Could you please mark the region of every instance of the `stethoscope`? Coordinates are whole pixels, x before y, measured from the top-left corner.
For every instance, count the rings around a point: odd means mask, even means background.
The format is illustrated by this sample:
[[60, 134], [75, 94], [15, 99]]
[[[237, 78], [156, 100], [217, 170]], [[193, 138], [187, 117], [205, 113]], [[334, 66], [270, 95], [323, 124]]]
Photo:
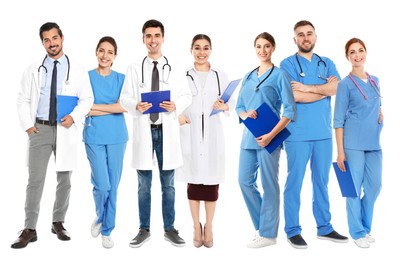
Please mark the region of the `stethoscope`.
[[[222, 96], [221, 95], [221, 91], [220, 84], [219, 76], [217, 71], [211, 69], [211, 71], [215, 72], [217, 80], [218, 90], [218, 97]], [[192, 81], [196, 90], [197, 91], [195, 95], [193, 93], [193, 96], [197, 96], [198, 94], [198, 89], [195, 83], [193, 76], [189, 74], [190, 69], [186, 72], [186, 76], [191, 78]]]
[[[371, 76], [366, 72], [364, 73], [367, 75], [369, 83], [373, 88], [376, 92], [379, 97], [382, 98], [381, 94], [380, 89], [375, 80], [373, 80]], [[368, 97], [363, 91], [357, 83], [353, 78], [351, 74], [352, 73], [349, 73], [349, 77], [358, 89], [363, 96], [366, 101], [368, 98]]]
[[[321, 71], [320, 66], [321, 62], [324, 66], [324, 75], [325, 77], [325, 71], [327, 66], [325, 61], [318, 55], [315, 53], [312, 54], [315, 55], [319, 58], [319, 61], [317, 62], [318, 70], [318, 77], [322, 79], [326, 80], [326, 78], [321, 75]], [[295, 56], [296, 56], [296, 60], [298, 64], [300, 71], [299, 75], [302, 77], [305, 77], [305, 74], [300, 63], [298, 56], [300, 54], [296, 53]]]
[[[162, 67], [162, 79], [160, 81], [166, 84], [168, 84], [168, 82], [170, 75], [171, 71], [171, 67], [169, 63], [168, 64], [168, 60], [164, 55], [163, 57], [166, 61], [166, 62]], [[143, 59], [142, 64], [142, 77], [141, 86], [144, 86], [144, 64], [147, 57], [147, 56]], [[167, 66], [169, 74], [168, 72], [168, 74], [166, 80], [165, 79], [165, 67]]]
[[[70, 63], [69, 59], [67, 55], [64, 55], [66, 58], [68, 66], [67, 67], [67, 76], [65, 82], [65, 84], [69, 85], [69, 79], [70, 67]], [[38, 74], [39, 74], [41, 69], [44, 69], [46, 74], [47, 77], [47, 75], [48, 70], [47, 69], [44, 65], [44, 63], [48, 56], [46, 55], [38, 69]]]
[[[272, 73], [275, 67], [273, 63], [272, 66], [272, 67], [268, 75], [261, 81], [259, 83], [255, 88], [255, 91], [258, 91], [261, 84], [266, 80], [267, 80]], [[258, 70], [260, 66], [257, 67], [249, 73], [249, 74], [246, 79], [247, 80], [248, 80], [254, 71]]]

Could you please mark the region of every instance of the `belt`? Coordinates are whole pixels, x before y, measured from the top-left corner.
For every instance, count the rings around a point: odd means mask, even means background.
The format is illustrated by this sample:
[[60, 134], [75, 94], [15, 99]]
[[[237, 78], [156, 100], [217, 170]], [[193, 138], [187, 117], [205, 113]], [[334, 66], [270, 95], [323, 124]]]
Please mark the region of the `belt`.
[[151, 129], [162, 129], [162, 124], [151, 124]]
[[52, 123], [52, 122], [46, 120], [42, 120], [37, 118], [36, 121], [36, 123], [42, 124], [43, 125], [54, 126], [58, 123], [56, 121]]

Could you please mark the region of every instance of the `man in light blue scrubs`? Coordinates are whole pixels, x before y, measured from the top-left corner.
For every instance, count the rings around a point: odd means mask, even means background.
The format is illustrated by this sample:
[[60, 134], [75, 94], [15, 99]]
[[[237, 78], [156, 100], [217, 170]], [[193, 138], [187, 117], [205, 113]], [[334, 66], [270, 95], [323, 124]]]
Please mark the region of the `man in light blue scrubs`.
[[284, 190], [284, 204], [285, 230], [289, 243], [295, 248], [302, 249], [307, 248], [307, 244], [301, 235], [302, 228], [299, 222], [300, 200], [300, 195], [307, 164], [310, 160], [311, 177], [313, 192], [313, 214], [316, 221], [318, 238], [338, 242], [347, 242], [348, 238], [337, 233], [330, 223], [331, 217], [327, 187], [332, 158], [331, 97], [336, 94], [339, 76], [335, 65], [329, 58], [321, 57], [313, 52], [317, 38], [314, 27], [311, 22], [303, 20], [296, 23], [294, 27], [294, 41], [298, 48], [298, 52], [283, 60], [279, 67], [287, 72], [291, 80], [292, 88], [296, 104], [297, 118], [288, 125], [291, 135], [285, 142], [288, 164], [288, 174]]

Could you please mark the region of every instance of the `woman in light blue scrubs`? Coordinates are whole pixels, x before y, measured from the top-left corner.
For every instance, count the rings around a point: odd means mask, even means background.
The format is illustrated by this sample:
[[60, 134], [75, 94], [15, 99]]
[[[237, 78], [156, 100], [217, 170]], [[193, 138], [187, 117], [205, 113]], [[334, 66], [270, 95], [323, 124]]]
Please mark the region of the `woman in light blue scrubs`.
[[357, 38], [352, 38], [345, 44], [345, 53], [352, 66], [352, 71], [343, 80], [339, 82], [336, 97], [334, 113], [334, 125], [338, 152], [337, 163], [341, 170], [345, 172], [345, 166], [344, 161], [348, 162], [357, 191], [358, 197], [350, 197], [346, 198], [349, 233], [358, 247], [365, 248], [369, 248], [374, 239], [370, 234], [371, 230], [374, 210], [374, 204], [380, 192], [382, 184], [382, 151], [380, 143], [380, 135], [383, 125], [383, 116], [381, 110], [381, 97], [378, 78], [367, 73], [364, 69], [367, 54], [364, 42]]
[[125, 76], [111, 69], [114, 60], [117, 54], [117, 46], [115, 40], [111, 37], [107, 36], [101, 38], [96, 48], [96, 54], [99, 64], [97, 68], [89, 71], [90, 80], [94, 97], [94, 103], [87, 118], [83, 136], [87, 155], [91, 169], [91, 181], [93, 185], [93, 195], [96, 208], [96, 217], [91, 227], [91, 233], [93, 237], [97, 237], [101, 232], [102, 236], [102, 245], [106, 248], [110, 248], [115, 245], [110, 235], [115, 226], [117, 193], [118, 188], [122, 173], [123, 163], [124, 156], [128, 139], [128, 134], [124, 114], [125, 110], [119, 105], [119, 98]]
[[[296, 107], [289, 78], [284, 72], [273, 64], [271, 60], [271, 56], [275, 49], [275, 40], [269, 33], [263, 32], [255, 38], [254, 45], [257, 56], [261, 62], [260, 66], [248, 73], [243, 79], [236, 106], [236, 111], [242, 121], [248, 118], [255, 119], [259, 116], [256, 111], [261, 104], [266, 103], [280, 119], [272, 131], [256, 138], [245, 126], [241, 143], [238, 181], [246, 204], [255, 229], [259, 232], [247, 245], [247, 247], [254, 248], [259, 248], [276, 244], [279, 220], [280, 191], [278, 181], [279, 161], [282, 144], [278, 147], [270, 154], [265, 148], [276, 135], [287, 126], [290, 121], [294, 119]], [[258, 171], [260, 171], [260, 176], [263, 192], [259, 191], [257, 183]], [[283, 106], [283, 113], [280, 118], [281, 106]]]

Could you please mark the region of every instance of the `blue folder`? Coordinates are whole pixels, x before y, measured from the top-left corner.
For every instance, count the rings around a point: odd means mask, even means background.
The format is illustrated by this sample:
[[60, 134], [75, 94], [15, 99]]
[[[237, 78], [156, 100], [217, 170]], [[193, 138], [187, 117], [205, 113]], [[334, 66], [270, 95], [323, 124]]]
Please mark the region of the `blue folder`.
[[152, 103], [152, 107], [143, 113], [144, 114], [155, 113], [166, 112], [168, 111], [164, 109], [159, 106], [163, 101], [170, 101], [170, 90], [165, 90], [161, 91], [156, 91], [141, 93], [141, 98], [142, 102], [145, 102]]
[[[223, 103], [227, 103], [228, 99], [229, 100], [237, 86], [238, 86], [241, 79], [237, 79], [232, 81], [231, 81], [220, 98], [225, 102]], [[222, 110], [216, 110], [214, 108], [210, 115], [211, 116], [220, 112], [222, 112]]]
[[75, 96], [57, 95], [57, 122], [60, 123], [62, 118], [67, 115], [71, 113], [77, 105], [78, 103], [78, 98], [79, 97]]
[[343, 197], [357, 197], [356, 187], [355, 187], [352, 175], [347, 161], [344, 162], [346, 170], [347, 171], [343, 172], [338, 168], [337, 162], [333, 162], [333, 167], [335, 171], [336, 175], [341, 191]]
[[[257, 108], [257, 119], [248, 118], [242, 121], [245, 125], [256, 138], [268, 133], [274, 128], [279, 121], [278, 117], [265, 102]], [[265, 148], [271, 154], [277, 147], [281, 145], [286, 138], [290, 136], [290, 131], [285, 127], [283, 130], [279, 132]]]

